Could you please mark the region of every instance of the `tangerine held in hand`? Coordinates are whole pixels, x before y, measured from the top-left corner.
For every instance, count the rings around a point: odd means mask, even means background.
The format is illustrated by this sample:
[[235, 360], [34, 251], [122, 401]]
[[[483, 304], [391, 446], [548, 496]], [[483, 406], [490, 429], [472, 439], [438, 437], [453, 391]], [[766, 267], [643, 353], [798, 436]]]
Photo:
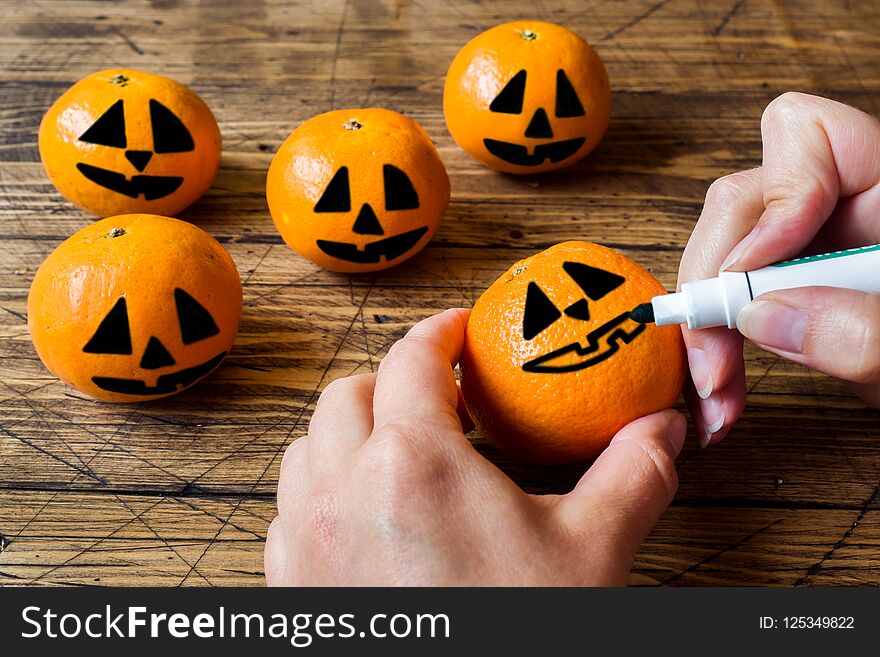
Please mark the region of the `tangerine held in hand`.
[[35, 349], [47, 368], [66, 383], [95, 398], [115, 402], [145, 401], [171, 395], [193, 384], [217, 367], [231, 348], [239, 325], [242, 303], [242, 287], [233, 259], [215, 239], [194, 225], [173, 218], [144, 214], [129, 214], [99, 220], [74, 234], [54, 250], [37, 270], [28, 295], [28, 323]]
[[664, 288], [647, 270], [613, 250], [590, 242], [564, 242], [516, 263], [481, 295], [470, 314], [460, 363], [462, 392], [469, 413], [484, 436], [497, 447], [521, 459], [542, 463], [574, 462], [595, 457], [606, 447], [615, 433], [632, 420], [672, 406], [680, 395], [687, 371], [680, 327], [637, 323], [628, 316], [633, 308], [664, 292]]
[[45, 169], [54, 186], [74, 204], [100, 217], [132, 213], [175, 215], [196, 201], [210, 186], [218, 170], [221, 150], [221, 135], [215, 119], [207, 105], [192, 91], [180, 83], [162, 76], [130, 69], [112, 69], [88, 75], [69, 88], [44, 115], [39, 130], [39, 151]]

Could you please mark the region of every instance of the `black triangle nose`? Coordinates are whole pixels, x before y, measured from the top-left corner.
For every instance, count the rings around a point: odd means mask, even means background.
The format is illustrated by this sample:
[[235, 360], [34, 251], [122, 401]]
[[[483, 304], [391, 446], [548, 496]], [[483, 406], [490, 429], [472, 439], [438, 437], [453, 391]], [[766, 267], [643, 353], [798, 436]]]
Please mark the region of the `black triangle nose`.
[[148, 343], [141, 360], [140, 366], [145, 369], [156, 369], [175, 364], [175, 360], [160, 341], [155, 337], [151, 337]]
[[375, 213], [369, 204], [364, 204], [359, 212], [353, 227], [353, 232], [357, 234], [366, 235], [383, 235], [384, 232]]
[[129, 162], [141, 173], [147, 165], [151, 158], [153, 153], [149, 151], [131, 150], [127, 150], [125, 155]]
[[553, 138], [553, 132], [547, 114], [543, 108], [538, 108], [534, 114], [525, 132], [525, 136], [531, 138]]

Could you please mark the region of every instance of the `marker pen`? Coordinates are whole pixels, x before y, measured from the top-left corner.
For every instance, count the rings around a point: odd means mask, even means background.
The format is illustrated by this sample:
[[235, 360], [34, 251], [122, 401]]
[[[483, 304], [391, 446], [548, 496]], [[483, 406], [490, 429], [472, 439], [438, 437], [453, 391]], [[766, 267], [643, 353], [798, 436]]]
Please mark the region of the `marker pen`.
[[660, 326], [686, 323], [690, 330], [719, 326], [736, 327], [736, 319], [742, 309], [756, 297], [770, 291], [811, 286], [824, 286], [850, 289], [866, 292], [880, 292], [880, 244], [788, 260], [749, 272], [722, 272], [717, 278], [683, 283], [681, 292], [653, 297], [650, 303], [641, 304], [631, 312], [631, 319], [644, 323], [653, 322]]

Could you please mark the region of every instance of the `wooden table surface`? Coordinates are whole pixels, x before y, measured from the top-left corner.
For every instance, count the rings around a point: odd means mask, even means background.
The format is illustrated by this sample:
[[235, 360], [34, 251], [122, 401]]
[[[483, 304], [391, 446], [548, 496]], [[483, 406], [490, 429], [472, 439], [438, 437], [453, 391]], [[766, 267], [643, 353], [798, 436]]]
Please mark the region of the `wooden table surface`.
[[[374, 370], [388, 347], [416, 321], [450, 306], [469, 305], [513, 261], [563, 240], [586, 239], [615, 247], [652, 270], [669, 288], [708, 185], [716, 177], [760, 163], [760, 116], [769, 99], [790, 88], [827, 95], [876, 114], [880, 109], [880, 6], [877, 2], [724, 0], [436, 1], [318, 0], [95, 2], [3, 0], [0, 30], [0, 530], [0, 585], [261, 585], [264, 536], [274, 512], [274, 491], [285, 445], [304, 435], [316, 399], [327, 383], [341, 376]], [[33, 351], [26, 326], [26, 294], [35, 270], [58, 243], [93, 219], [67, 203], [49, 183], [39, 162], [35, 136], [41, 116], [60, 93], [83, 75], [113, 65], [163, 73], [193, 87], [215, 111], [224, 137], [223, 164], [212, 190], [181, 216], [208, 230], [231, 252], [243, 277], [245, 305], [236, 347], [220, 370], [186, 393], [150, 404], [112, 405], [91, 401], [51, 377]], [[721, 445], [701, 451], [692, 433], [679, 461], [681, 491], [636, 558], [632, 583], [800, 585], [880, 583], [880, 415], [852, 398], [842, 384], [751, 348], [746, 357], [750, 398], [746, 414]], [[453, 196], [447, 217], [429, 247], [406, 264], [378, 275], [346, 276], [325, 272], [289, 251], [274, 230], [264, 199], [264, 177], [274, 150], [296, 125], [322, 110], [378, 105], [406, 112], [428, 129], [450, 173]], [[542, 177], [508, 177], [487, 170], [458, 149], [445, 129], [440, 103], [446, 68], [460, 46], [492, 24], [529, 17], [553, 20], [574, 29], [594, 45], [606, 63], [614, 92], [613, 122], [601, 146], [577, 167]], [[478, 448], [530, 491], [565, 491], [580, 473], [577, 467], [531, 467], [511, 462], [478, 439]]]

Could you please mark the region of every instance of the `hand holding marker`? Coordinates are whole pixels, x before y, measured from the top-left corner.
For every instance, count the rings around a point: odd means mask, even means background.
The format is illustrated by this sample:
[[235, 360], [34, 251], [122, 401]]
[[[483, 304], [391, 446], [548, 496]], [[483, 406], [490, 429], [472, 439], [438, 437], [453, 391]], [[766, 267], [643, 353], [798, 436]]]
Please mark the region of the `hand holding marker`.
[[747, 305], [759, 295], [774, 291], [816, 286], [840, 288], [865, 292], [880, 292], [880, 244], [789, 260], [750, 272], [723, 271], [717, 278], [683, 283], [681, 292], [653, 297], [651, 302], [639, 305], [631, 313], [631, 319], [643, 323], [654, 323], [658, 326], [686, 324], [689, 330], [725, 326], [738, 329], [738, 318]]
[[686, 296], [705, 298], [706, 287], [728, 290], [731, 309], [706, 313], [701, 304], [694, 314], [692, 326], [716, 326], [697, 330], [683, 328], [692, 382], [684, 391], [702, 446], [719, 442], [742, 413], [746, 398], [745, 371], [742, 354], [742, 335], [775, 354], [847, 381], [854, 392], [871, 405], [880, 406], [880, 253], [871, 247], [786, 262], [803, 254], [825, 253], [880, 242], [880, 125], [869, 114], [827, 99], [790, 92], [770, 102], [762, 117], [763, 163], [759, 168], [726, 176], [711, 185], [701, 214], [682, 257], [677, 284], [685, 295], [665, 302], [675, 304]]

